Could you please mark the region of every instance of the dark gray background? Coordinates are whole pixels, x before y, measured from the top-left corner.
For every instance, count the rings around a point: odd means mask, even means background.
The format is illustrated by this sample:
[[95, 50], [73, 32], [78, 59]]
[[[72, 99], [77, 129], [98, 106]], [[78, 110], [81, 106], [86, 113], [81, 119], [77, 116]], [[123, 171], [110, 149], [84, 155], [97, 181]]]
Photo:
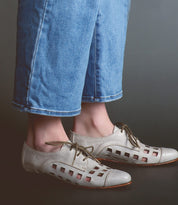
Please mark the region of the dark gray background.
[[[127, 36], [123, 81], [124, 97], [120, 100], [113, 102], [107, 103], [108, 111], [113, 122], [120, 121], [127, 123], [137, 137], [139, 137], [144, 143], [157, 146], [162, 146], [178, 148], [178, 52], [178, 0], [132, 0]], [[18, 112], [11, 107], [11, 102], [13, 90], [15, 62], [16, 32], [17, 0], [0, 0], [0, 23], [1, 27], [0, 34], [0, 89], [1, 110], [0, 114], [1, 146], [3, 161], [1, 167], [3, 179], [1, 184], [4, 192], [3, 196], [4, 200], [3, 204], [60, 204], [83, 204], [143, 204], [177, 204], [178, 198], [178, 163], [166, 166], [146, 168], [139, 168], [127, 166], [111, 165], [115, 167], [129, 172], [133, 177], [133, 184], [127, 188], [101, 191], [91, 191], [73, 188], [69, 185], [64, 185], [52, 179], [25, 173], [21, 167], [20, 158], [22, 144], [26, 136], [27, 117], [25, 113]], [[64, 125], [67, 133], [72, 124], [72, 119], [68, 118], [64, 118]]]

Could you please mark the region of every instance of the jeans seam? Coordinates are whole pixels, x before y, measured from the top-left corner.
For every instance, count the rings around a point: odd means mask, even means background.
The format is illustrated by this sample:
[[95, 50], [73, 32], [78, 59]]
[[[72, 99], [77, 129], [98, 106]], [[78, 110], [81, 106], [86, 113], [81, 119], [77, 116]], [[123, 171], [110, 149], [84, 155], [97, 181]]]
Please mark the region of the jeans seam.
[[123, 94], [121, 93], [117, 95], [112, 97], [104, 98], [84, 98], [83, 97], [82, 102], [89, 102], [87, 103], [91, 102], [89, 103], [98, 102], [96, 103], [106, 102], [104, 103], [114, 101], [122, 98], [123, 96]]
[[[95, 84], [94, 89], [95, 87], [94, 91], [95, 90], [94, 96], [97, 96], [98, 91], [97, 89], [98, 85], [97, 87], [97, 82], [99, 78], [97, 73], [98, 67], [97, 63], [98, 61], [98, 50], [97, 45], [98, 45], [97, 41], [98, 43], [97, 32], [97, 28], [99, 24], [99, 16], [101, 15], [99, 10], [99, 6], [98, 5], [98, 10], [96, 22], [95, 27], [95, 60], [94, 65], [95, 79]], [[99, 4], [100, 4], [100, 0], [99, 0]]]
[[108, 98], [113, 97], [119, 95], [123, 93], [123, 91], [121, 91], [113, 95], [103, 96], [95, 97], [97, 96], [82, 96], [85, 98], [89, 98], [93, 99], [98, 98], [96, 99]]
[[33, 74], [34, 72], [34, 65], [35, 61], [38, 48], [39, 44], [39, 42], [42, 30], [45, 17], [46, 13], [47, 3], [48, 5], [48, 0], [45, 0], [43, 8], [42, 20], [41, 18], [38, 28], [38, 31], [36, 37], [35, 44], [34, 48], [33, 55], [31, 62], [31, 70], [28, 82], [27, 93], [26, 99], [27, 105], [29, 104], [30, 88], [31, 83]]
[[22, 108], [22, 107], [34, 110], [38, 110], [52, 112], [68, 113], [72, 112], [76, 112], [82, 110], [80, 108], [75, 110], [68, 111], [64, 111], [52, 110], [45, 109], [32, 107], [29, 107], [25, 105], [16, 103], [15, 101], [12, 101], [12, 104], [14, 104]]
[[[94, 76], [95, 74], [94, 79], [94, 96], [98, 95], [96, 93], [96, 23], [95, 25], [95, 32], [94, 30], [95, 36], [95, 55], [94, 68]], [[98, 16], [98, 15], [97, 14], [97, 16]], [[96, 21], [97, 21], [97, 20], [96, 19]]]

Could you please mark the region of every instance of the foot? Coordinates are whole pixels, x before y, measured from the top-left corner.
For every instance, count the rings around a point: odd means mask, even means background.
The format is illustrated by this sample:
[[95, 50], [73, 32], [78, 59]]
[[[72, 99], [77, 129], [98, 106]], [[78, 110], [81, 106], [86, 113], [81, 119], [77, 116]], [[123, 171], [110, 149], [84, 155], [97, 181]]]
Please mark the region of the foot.
[[89, 135], [84, 136], [73, 131], [72, 130], [70, 138], [73, 143], [78, 143], [83, 146], [89, 146], [94, 145], [94, 151], [93, 153], [95, 157], [102, 160], [106, 160], [131, 164], [144, 165], [159, 165], [166, 164], [174, 162], [178, 160], [178, 154], [177, 150], [170, 148], [158, 147], [154, 147], [143, 144], [142, 142], [135, 137], [130, 129], [126, 124], [118, 122], [114, 127], [112, 134], [102, 137], [93, 137]]
[[61, 118], [57, 117], [47, 116], [40, 115], [28, 113], [28, 125], [27, 138], [26, 143], [32, 148], [36, 150], [44, 152], [48, 152], [55, 151], [56, 147], [50, 146], [45, 144], [46, 141], [67, 141], [69, 140], [67, 135], [65, 132], [62, 122]]
[[82, 103], [82, 109], [80, 115], [75, 116], [74, 119], [73, 131], [80, 134], [81, 135], [88, 135], [94, 137], [99, 137], [106, 136], [112, 133], [112, 131], [114, 127], [113, 123], [111, 121], [107, 112], [105, 103]]
[[75, 144], [68, 140], [67, 142], [56, 141], [50, 142], [46, 142], [45, 144], [53, 147], [57, 147], [56, 152], [44, 152], [38, 151], [34, 149], [25, 143], [24, 143], [23, 147], [22, 156], [22, 164], [25, 170], [31, 172], [48, 174], [55, 177], [59, 180], [63, 180], [83, 187], [94, 188], [102, 188], [100, 189], [118, 187], [127, 185], [131, 183], [131, 176], [126, 172], [110, 168], [106, 166], [101, 164], [92, 154], [93, 147], [86, 147], [80, 146], [75, 143]]

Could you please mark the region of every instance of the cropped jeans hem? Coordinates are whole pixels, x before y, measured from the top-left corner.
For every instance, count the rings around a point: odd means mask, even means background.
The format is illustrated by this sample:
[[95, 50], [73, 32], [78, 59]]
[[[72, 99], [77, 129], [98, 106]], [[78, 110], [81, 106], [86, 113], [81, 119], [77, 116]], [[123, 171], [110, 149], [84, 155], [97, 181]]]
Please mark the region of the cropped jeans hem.
[[[75, 116], [80, 114], [81, 110], [81, 108], [75, 110], [67, 111], [63, 111], [53, 110], [45, 109], [41, 108], [29, 107], [25, 105], [17, 103], [13, 100], [12, 99], [11, 103], [13, 107], [14, 108], [19, 111], [23, 112], [27, 112], [29, 113], [42, 115], [58, 117], [70, 117]], [[82, 98], [82, 102], [92, 102], [90, 103], [97, 102], [109, 102], [117, 100], [123, 97], [123, 91], [122, 91], [118, 93], [113, 95], [107, 96], [94, 97], [92, 96], [83, 96]]]
[[69, 117], [79, 115], [81, 111], [81, 108], [74, 110], [68, 111], [64, 111], [52, 110], [40, 108], [31, 107], [27, 107], [26, 105], [16, 103], [16, 102], [12, 100], [11, 103], [13, 107], [14, 108], [19, 111], [24, 112], [26, 112], [34, 114], [44, 115], [58, 117]]
[[98, 97], [90, 96], [82, 96], [82, 102], [109, 102], [117, 100], [123, 97], [123, 91], [121, 91], [117, 93], [109, 96], [102, 96]]

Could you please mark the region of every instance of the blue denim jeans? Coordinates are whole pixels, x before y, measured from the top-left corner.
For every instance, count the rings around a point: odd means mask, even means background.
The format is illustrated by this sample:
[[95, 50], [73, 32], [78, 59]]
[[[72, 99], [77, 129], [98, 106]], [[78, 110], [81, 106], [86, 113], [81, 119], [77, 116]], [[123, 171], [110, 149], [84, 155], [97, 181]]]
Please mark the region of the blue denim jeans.
[[123, 93], [122, 88], [122, 76], [126, 36], [130, 5], [130, 0], [19, 0], [18, 6], [17, 25], [16, 63], [13, 95], [12, 104], [17, 110], [37, 114], [53, 116], [74, 116], [80, 114], [82, 102], [107, 102], [122, 98]]

